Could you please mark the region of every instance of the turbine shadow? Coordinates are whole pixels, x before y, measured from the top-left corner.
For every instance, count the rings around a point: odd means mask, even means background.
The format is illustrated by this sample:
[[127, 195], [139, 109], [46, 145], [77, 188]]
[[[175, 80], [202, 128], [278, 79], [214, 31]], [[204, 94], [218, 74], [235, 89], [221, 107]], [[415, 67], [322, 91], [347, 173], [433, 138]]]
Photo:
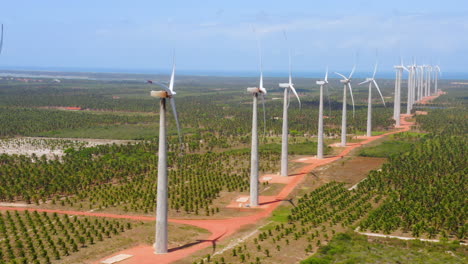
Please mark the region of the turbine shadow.
[[169, 249], [168, 250], [169, 254], [171, 252], [173, 252], [194, 246], [198, 244], [207, 242], [211, 242], [213, 250], [213, 253], [216, 249], [216, 243], [219, 239], [225, 235], [227, 231], [224, 232], [224, 233], [213, 239], [198, 239], [194, 242], [188, 243], [184, 245], [177, 247]]

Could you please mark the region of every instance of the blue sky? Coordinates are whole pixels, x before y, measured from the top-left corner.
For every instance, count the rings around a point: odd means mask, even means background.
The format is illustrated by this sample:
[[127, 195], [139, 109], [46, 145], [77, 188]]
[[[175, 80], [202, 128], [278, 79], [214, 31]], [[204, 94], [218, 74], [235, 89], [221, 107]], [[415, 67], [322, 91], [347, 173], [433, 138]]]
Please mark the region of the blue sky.
[[[440, 64], [443, 72], [468, 72], [468, 0], [435, 1], [431, 0], [353, 1], [338, 0], [316, 1], [305, 0], [273, 1], [254, 0], [220, 1], [209, 0], [191, 1], [136, 0], [132, 1], [110, 0], [86, 0], [74, 1], [52, 0], [16, 0], [2, 2], [0, 13], [0, 23], [5, 24], [5, 40], [3, 53], [0, 57], [0, 69], [24, 67], [136, 69], [162, 71], [170, 69], [172, 47], [176, 48], [178, 69], [184, 71], [254, 71], [258, 69], [257, 48], [251, 25], [256, 27], [262, 42], [265, 71], [287, 71], [287, 46], [291, 47], [293, 58], [293, 70], [298, 72], [321, 71], [328, 65], [333, 70], [349, 71], [354, 61], [355, 53], [359, 52], [358, 71], [371, 70], [378, 50], [381, 71], [392, 71], [392, 65], [398, 62], [400, 53], [408, 63], [414, 57], [418, 62]], [[289, 42], [284, 41], [283, 30], [287, 31]]]

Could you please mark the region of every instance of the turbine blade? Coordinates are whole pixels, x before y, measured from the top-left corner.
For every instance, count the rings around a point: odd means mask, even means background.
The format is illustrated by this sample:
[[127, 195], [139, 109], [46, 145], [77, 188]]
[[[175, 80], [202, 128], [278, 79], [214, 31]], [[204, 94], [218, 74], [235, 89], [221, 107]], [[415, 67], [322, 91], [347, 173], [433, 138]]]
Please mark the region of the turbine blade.
[[[252, 24], [252, 29], [254, 32], [256, 37], [258, 53], [259, 55], [259, 62], [260, 72], [262, 72], [263, 65], [262, 60], [262, 54], [261, 43], [260, 38], [257, 32], [253, 26]], [[261, 85], [260, 88], [262, 87]]]
[[163, 90], [164, 90], [169, 94], [171, 94], [172, 93], [169, 87], [164, 84], [160, 82], [152, 82], [152, 83], [157, 85], [163, 88]]
[[352, 101], [353, 111], [353, 119], [355, 115], [355, 106], [354, 99], [352, 91], [352, 88], [350, 83], [348, 83], [348, 86], [349, 88]]
[[0, 53], [1, 55], [3, 44], [3, 35], [4, 31], [3, 24], [1, 24], [1, 29], [0, 44]]
[[384, 99], [380, 89], [376, 81], [374, 79], [373, 82], [375, 85], [379, 93], [383, 103], [384, 107], [386, 107]]
[[331, 106], [330, 95], [328, 86], [325, 86], [326, 94], [327, 92], [328, 106], [329, 110], [328, 115], [330, 118], [331, 114]]
[[299, 97], [294, 87], [291, 85], [290, 88], [291, 89], [293, 93], [296, 97], [298, 100], [299, 104], [299, 108], [301, 108], [301, 102]]
[[292, 80], [291, 65], [291, 52], [290, 47], [288, 52], [289, 54], [289, 84], [292, 85]]
[[169, 89], [172, 95], [174, 93], [173, 91], [174, 87], [174, 83], [175, 71], [175, 66], [176, 68], [175, 61], [175, 52], [174, 50], [173, 57], [173, 66], [172, 70], [171, 77], [169, 85]]
[[259, 90], [262, 91], [262, 89], [266, 91], [263, 87], [263, 74], [261, 71], [259, 85]]
[[351, 72], [348, 78], [348, 79], [352, 79], [351, 78], [354, 73], [356, 68], [356, 63], [353, 67]]
[[179, 122], [176, 108], [175, 99], [174, 97], [169, 98], [173, 113], [176, 123], [178, 133], [179, 141], [182, 147], [182, 136], [180, 127], [180, 123]]
[[374, 71], [372, 77], [372, 79], [374, 79], [377, 71], [378, 65], [378, 63], [377, 60], [374, 68]]
[[328, 83], [328, 65], [326, 69], [326, 74], [324, 79], [325, 83]]
[[365, 81], [364, 81], [358, 84], [359, 85], [361, 85], [369, 82], [372, 80], [367, 80]]
[[337, 72], [333, 72], [336, 74], [340, 76], [345, 79], [349, 79], [347, 77], [342, 74], [341, 74]]
[[291, 48], [289, 47], [288, 40], [287, 36], [286, 31], [283, 31], [283, 34], [285, 39], [287, 43], [288, 49], [289, 68], [289, 85], [292, 85], [291, 63]]
[[263, 114], [264, 124], [264, 134], [266, 137], [266, 117], [265, 102], [265, 94], [262, 93], [261, 95], [262, 99]]

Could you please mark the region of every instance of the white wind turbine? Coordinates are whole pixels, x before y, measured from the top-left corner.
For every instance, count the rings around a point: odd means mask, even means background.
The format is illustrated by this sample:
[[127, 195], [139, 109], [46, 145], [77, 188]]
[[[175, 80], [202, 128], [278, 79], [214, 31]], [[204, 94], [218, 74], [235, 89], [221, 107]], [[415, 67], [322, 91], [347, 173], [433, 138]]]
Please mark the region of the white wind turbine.
[[403, 70], [409, 71], [408, 70], [408, 69], [404, 66], [401, 57], [400, 60], [400, 65], [394, 66], [396, 70], [395, 90], [394, 95], [394, 113], [393, 117], [396, 122], [396, 127], [400, 127], [400, 123], [401, 103], [401, 82], [403, 75]]
[[[299, 102], [299, 107], [301, 107], [301, 102], [292, 82], [291, 67], [291, 51], [288, 46], [289, 64], [289, 83], [280, 83], [279, 86], [280, 88], [284, 88], [283, 116], [282, 135], [281, 163], [281, 176], [288, 177], [288, 119], [289, 97], [290, 89], [297, 98]], [[285, 38], [287, 42], [286, 32], [284, 33]]]
[[259, 86], [257, 87], [248, 87], [247, 91], [253, 94], [253, 106], [252, 129], [252, 134], [251, 157], [251, 165], [250, 188], [250, 206], [254, 207], [259, 205], [258, 190], [258, 185], [259, 171], [258, 166], [259, 162], [258, 155], [258, 134], [257, 127], [258, 129], [257, 120], [257, 106], [258, 96], [261, 95], [262, 99], [264, 118], [264, 128], [266, 119], [265, 116], [265, 103], [264, 99], [267, 92], [263, 85], [262, 59], [260, 41], [257, 35], [257, 40], [259, 56], [260, 77]]
[[337, 72], [334, 73], [342, 77], [342, 78], [344, 78], [339, 81], [344, 84], [343, 95], [343, 100], [342, 117], [341, 138], [341, 146], [344, 147], [346, 146], [347, 123], [347, 104], [346, 99], [347, 101], [347, 87], [349, 88], [352, 101], [353, 111], [353, 115], [354, 117], [355, 107], [354, 100], [352, 90], [351, 83], [352, 74], [353, 76], [356, 66], [355, 64], [349, 76], [349, 77], [344, 76], [344, 75]]
[[366, 135], [367, 137], [371, 137], [372, 127], [372, 84], [374, 84], [377, 90], [378, 91], [384, 105], [385, 107], [385, 102], [379, 87], [375, 79], [375, 77], [377, 70], [378, 64], [376, 61], [373, 74], [371, 78], [366, 78], [366, 80], [358, 84], [361, 85], [367, 83], [369, 83], [368, 97], [368, 102], [367, 123], [367, 128]]
[[[172, 108], [177, 128], [180, 142], [181, 138], [180, 127], [176, 109], [174, 96], [177, 94], [174, 90], [175, 64], [175, 55], [174, 57], [172, 72], [169, 84], [169, 87], [161, 83], [155, 83], [163, 88], [163, 90], [157, 91], [151, 91], [150, 95], [153, 97], [160, 98], [160, 114], [159, 137], [158, 160], [158, 171], [157, 194], [156, 228], [156, 235], [154, 247], [156, 254], [163, 254], [167, 253], [168, 245], [168, 185], [167, 162], [167, 150], [166, 127], [166, 100], [169, 100]], [[152, 81], [148, 81], [149, 83], [153, 83]]]
[[324, 80], [315, 81], [317, 85], [320, 85], [320, 95], [319, 110], [318, 131], [317, 152], [317, 158], [319, 159], [323, 159], [323, 138], [324, 134], [323, 127], [323, 90], [324, 86], [328, 84], [328, 68], [327, 68]]

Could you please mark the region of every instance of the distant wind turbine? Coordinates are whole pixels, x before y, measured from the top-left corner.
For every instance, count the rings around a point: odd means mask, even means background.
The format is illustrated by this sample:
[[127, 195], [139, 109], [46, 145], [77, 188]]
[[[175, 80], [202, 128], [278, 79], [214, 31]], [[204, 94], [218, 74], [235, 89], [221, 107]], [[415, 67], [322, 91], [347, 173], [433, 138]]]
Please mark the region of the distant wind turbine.
[[394, 66], [396, 70], [395, 88], [394, 97], [394, 113], [393, 117], [396, 123], [395, 125], [396, 127], [400, 127], [400, 123], [401, 103], [401, 83], [403, 75], [403, 70], [409, 71], [408, 70], [403, 64], [403, 62], [401, 58], [400, 59], [400, 65]]
[[373, 74], [371, 78], [367, 78], [364, 82], [359, 83], [359, 85], [366, 84], [364, 83], [369, 83], [368, 98], [368, 103], [367, 124], [367, 129], [366, 134], [367, 138], [372, 136], [371, 131], [372, 133], [372, 84], [374, 84], [376, 88], [379, 93], [381, 98], [384, 105], [385, 107], [385, 102], [379, 87], [375, 79], [375, 77], [377, 70], [378, 64], [376, 61]]
[[349, 88], [352, 101], [353, 111], [353, 115], [354, 117], [355, 110], [355, 106], [354, 101], [351, 84], [351, 78], [355, 71], [356, 65], [354, 65], [352, 70], [349, 76], [347, 77], [337, 72], [334, 73], [342, 77], [342, 78], [344, 78], [339, 81], [344, 84], [343, 95], [343, 100], [342, 117], [341, 138], [341, 146], [344, 147], [346, 146], [347, 123], [347, 88]]
[[[161, 83], [155, 83], [163, 88], [163, 90], [157, 91], [151, 91], [150, 95], [153, 97], [160, 98], [160, 114], [159, 137], [158, 160], [158, 171], [157, 194], [156, 230], [156, 241], [154, 246], [156, 254], [163, 254], [167, 253], [168, 243], [168, 186], [167, 163], [167, 150], [166, 127], [166, 99], [170, 101], [173, 113], [176, 123], [179, 137], [179, 141], [181, 141], [181, 132], [174, 97], [176, 93], [174, 90], [175, 64], [175, 57], [174, 55], [172, 72], [169, 84], [169, 87]], [[153, 83], [151, 80], [149, 83]]]
[[315, 83], [320, 86], [320, 95], [319, 110], [318, 131], [317, 152], [317, 158], [319, 159], [323, 159], [323, 138], [324, 134], [323, 127], [323, 90], [324, 86], [328, 84], [328, 68], [327, 68], [324, 80], [320, 80]]
[[[288, 46], [289, 64], [289, 83], [280, 83], [279, 86], [280, 88], [284, 88], [283, 116], [282, 135], [281, 163], [281, 176], [288, 177], [288, 119], [289, 97], [289, 90], [291, 90], [298, 100], [299, 103], [299, 107], [301, 107], [301, 102], [292, 82], [291, 67], [291, 50]], [[287, 42], [287, 37], [284, 31], [285, 38]]]
[[252, 129], [252, 134], [251, 157], [251, 164], [250, 187], [250, 206], [254, 207], [259, 205], [258, 190], [258, 185], [259, 171], [258, 167], [259, 161], [258, 154], [258, 150], [257, 111], [257, 103], [259, 94], [262, 98], [264, 118], [264, 129], [266, 120], [265, 115], [265, 96], [267, 92], [263, 85], [262, 59], [260, 41], [257, 35], [257, 40], [259, 56], [260, 77], [259, 86], [257, 87], [248, 87], [247, 91], [253, 94], [253, 106]]

